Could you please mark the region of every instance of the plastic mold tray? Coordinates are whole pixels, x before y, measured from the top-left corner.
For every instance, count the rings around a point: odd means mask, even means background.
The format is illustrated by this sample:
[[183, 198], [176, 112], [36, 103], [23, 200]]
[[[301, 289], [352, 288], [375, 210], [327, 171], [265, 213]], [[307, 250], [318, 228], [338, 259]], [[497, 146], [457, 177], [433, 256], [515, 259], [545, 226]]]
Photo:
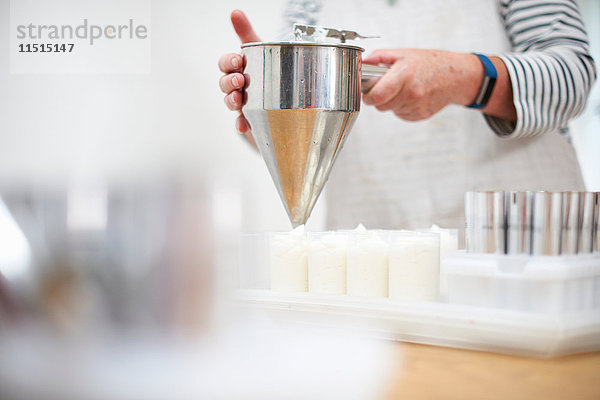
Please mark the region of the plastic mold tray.
[[309, 326], [326, 329], [361, 331], [371, 337], [459, 348], [515, 354], [536, 357], [552, 357], [580, 352], [600, 350], [600, 312], [578, 312], [554, 315], [451, 304], [439, 302], [399, 302], [386, 299], [352, 297], [345, 295], [317, 295], [309, 293], [285, 293], [266, 290], [242, 290], [238, 292], [238, 302], [244, 309], [256, 312], [262, 317], [279, 324], [298, 326]]
[[460, 251], [452, 254], [443, 261], [448, 281], [448, 303], [554, 315], [581, 311], [600, 314], [600, 253], [590, 254], [551, 256], [505, 255], [497, 254], [476, 254]]
[[277, 323], [307, 325], [322, 328], [362, 329], [368, 336], [427, 344], [540, 357], [551, 357], [573, 353], [600, 350], [600, 254], [568, 256], [542, 256], [474, 254], [457, 251], [443, 260], [449, 291], [448, 302], [402, 302], [384, 298], [365, 298], [342, 295], [318, 295], [310, 293], [293, 293], [275, 292], [258, 285], [249, 285], [250, 289], [238, 291], [238, 299], [244, 308], [249, 308]]

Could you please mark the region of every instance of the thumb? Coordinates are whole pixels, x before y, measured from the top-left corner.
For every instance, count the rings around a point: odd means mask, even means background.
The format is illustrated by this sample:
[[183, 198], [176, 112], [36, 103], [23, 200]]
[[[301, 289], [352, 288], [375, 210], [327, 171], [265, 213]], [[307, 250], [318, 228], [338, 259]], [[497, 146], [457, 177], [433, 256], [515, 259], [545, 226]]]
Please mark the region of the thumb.
[[234, 10], [231, 14], [231, 21], [236, 32], [242, 43], [256, 42], [260, 42], [261, 40], [257, 34], [254, 31], [247, 17], [242, 11], [238, 10]]

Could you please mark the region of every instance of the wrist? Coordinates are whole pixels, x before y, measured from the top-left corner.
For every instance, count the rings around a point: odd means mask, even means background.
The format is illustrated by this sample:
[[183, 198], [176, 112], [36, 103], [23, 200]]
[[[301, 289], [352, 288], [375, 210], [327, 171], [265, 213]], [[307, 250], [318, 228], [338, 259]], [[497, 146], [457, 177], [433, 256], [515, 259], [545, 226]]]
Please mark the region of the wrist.
[[506, 66], [500, 57], [494, 56], [490, 58], [498, 73], [498, 77], [494, 91], [485, 109], [482, 110], [484, 113], [508, 120], [514, 123], [517, 120], [516, 111], [513, 100], [512, 84]]
[[475, 54], [467, 53], [458, 53], [458, 65], [460, 65], [460, 73], [456, 82], [456, 94], [454, 103], [460, 105], [467, 106], [473, 103], [478, 94], [484, 79], [485, 74], [485, 70], [480, 60]]
[[469, 105], [467, 107], [481, 110], [485, 108], [492, 95], [498, 76], [497, 70], [490, 58], [482, 54], [474, 53], [480, 60], [485, 70], [483, 81], [475, 100]]

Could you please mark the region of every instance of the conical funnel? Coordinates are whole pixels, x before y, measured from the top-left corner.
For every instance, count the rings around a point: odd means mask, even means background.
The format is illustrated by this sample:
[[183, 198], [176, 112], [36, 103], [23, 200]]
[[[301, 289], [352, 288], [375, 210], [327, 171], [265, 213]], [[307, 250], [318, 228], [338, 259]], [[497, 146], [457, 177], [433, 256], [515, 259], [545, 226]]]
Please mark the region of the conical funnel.
[[336, 159], [360, 109], [361, 47], [343, 44], [291, 43], [254, 43], [243, 45], [242, 50], [246, 62], [245, 74], [249, 83], [246, 89], [247, 102], [243, 109], [245, 116], [249, 120], [257, 146], [269, 170], [293, 226], [305, 224], [321, 192]]
[[256, 136], [257, 144], [270, 172], [293, 226], [304, 224], [308, 218], [328, 177], [337, 155], [358, 112], [350, 112], [309, 109], [284, 109], [282, 110], [267, 110], [266, 115], [269, 126], [268, 134]]

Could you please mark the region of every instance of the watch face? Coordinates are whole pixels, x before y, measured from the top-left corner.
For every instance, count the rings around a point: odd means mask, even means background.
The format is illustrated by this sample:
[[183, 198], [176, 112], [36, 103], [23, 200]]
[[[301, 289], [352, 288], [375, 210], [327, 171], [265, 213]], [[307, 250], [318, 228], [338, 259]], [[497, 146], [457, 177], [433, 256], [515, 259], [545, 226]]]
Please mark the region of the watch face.
[[[496, 78], [492, 78], [487, 76], [485, 76], [483, 81], [482, 86], [480, 93], [482, 92], [483, 96], [481, 100], [477, 102], [482, 105], [486, 105], [488, 102], [494, 87], [495, 86]], [[484, 90], [485, 87], [485, 92]]]
[[484, 66], [485, 74], [481, 87], [475, 100], [472, 104], [467, 107], [474, 108], [484, 108], [487, 104], [490, 98], [497, 79], [497, 71], [495, 67], [489, 58], [482, 54], [474, 53], [480, 60]]

